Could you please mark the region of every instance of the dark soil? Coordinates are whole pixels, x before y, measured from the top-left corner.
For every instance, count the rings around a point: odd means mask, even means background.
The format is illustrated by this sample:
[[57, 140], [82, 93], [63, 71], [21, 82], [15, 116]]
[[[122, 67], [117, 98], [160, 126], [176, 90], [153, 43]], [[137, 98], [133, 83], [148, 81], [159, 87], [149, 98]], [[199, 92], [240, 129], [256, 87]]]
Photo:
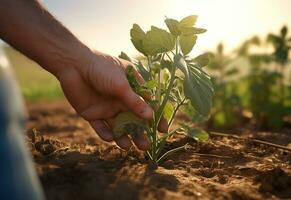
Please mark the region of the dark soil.
[[219, 136], [211, 136], [210, 142], [198, 144], [193, 140], [180, 135], [176, 136], [171, 143], [166, 146], [170, 149], [189, 142], [189, 147], [187, 151], [177, 153], [164, 162], [157, 166], [145, 160], [143, 153], [133, 149], [128, 152], [122, 151], [113, 144], [102, 142], [85, 121], [78, 117], [68, 104], [62, 101], [47, 103], [30, 103], [28, 106], [30, 117], [27, 127], [28, 143], [34, 158], [36, 167], [47, 197], [50, 200], [99, 199], [121, 200], [126, 199], [232, 199], [291, 199], [291, 153], [285, 150], [254, 142], [251, 137], [291, 147], [291, 130], [286, 130], [279, 132], [257, 132], [243, 131], [239, 138]]

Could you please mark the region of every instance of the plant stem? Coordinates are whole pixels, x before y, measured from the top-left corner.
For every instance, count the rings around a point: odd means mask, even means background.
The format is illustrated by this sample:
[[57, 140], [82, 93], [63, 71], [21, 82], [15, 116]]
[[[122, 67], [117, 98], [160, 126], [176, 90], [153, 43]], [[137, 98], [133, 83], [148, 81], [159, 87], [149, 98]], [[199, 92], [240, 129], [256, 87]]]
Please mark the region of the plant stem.
[[159, 143], [160, 142], [167, 139], [169, 137], [180, 131], [183, 131], [184, 129], [180, 127], [178, 128], [177, 128], [173, 130], [167, 134], [163, 136], [163, 137], [159, 139]]
[[179, 103], [178, 104], [174, 110], [174, 111], [169, 121], [169, 128], [170, 128], [173, 122], [175, 116], [180, 107], [181, 106], [182, 106], [186, 99], [184, 96], [184, 99]]
[[157, 163], [161, 162], [163, 160], [167, 157], [174, 153], [179, 152], [177, 151], [185, 150], [187, 148], [188, 144], [187, 142], [186, 144], [180, 147], [178, 147], [174, 149], [168, 151], [160, 157], [157, 161]]
[[284, 66], [282, 63], [280, 67], [279, 65], [279, 68], [280, 72], [279, 72], [281, 76], [280, 75], [279, 85], [280, 89], [279, 87], [280, 93], [280, 98], [282, 105], [284, 105], [285, 95], [284, 80]]
[[166, 93], [163, 100], [161, 105], [156, 113], [156, 119], [157, 125], [160, 120], [162, 116], [165, 106], [168, 101], [170, 94], [170, 93], [172, 89], [175, 78], [175, 71], [176, 67], [174, 65], [171, 71], [171, 77], [170, 82], [166, 91]]
[[158, 107], [160, 105], [161, 97], [161, 84], [160, 75], [161, 73], [159, 69], [158, 76], [158, 82], [157, 89], [157, 93], [156, 97], [158, 102]]
[[[147, 151], [148, 156], [149, 154], [150, 159], [155, 161], [156, 157], [155, 159], [156, 143], [157, 136], [156, 131], [154, 127], [155, 127], [156, 120], [154, 119], [153, 122], [152, 128], [151, 126], [152, 132], [150, 129], [147, 131], [149, 136], [150, 136], [151, 142], [151, 147], [150, 151]], [[148, 64], [150, 73], [151, 78], [152, 76], [152, 61], [150, 56], [148, 56], [147, 59]], [[155, 118], [155, 116], [153, 117]]]
[[171, 78], [167, 89], [161, 105], [159, 107], [157, 111], [154, 116], [153, 132], [154, 138], [153, 136], [152, 147], [152, 157], [154, 162], [156, 162], [157, 156], [157, 145], [158, 147], [157, 140], [157, 129], [158, 125], [163, 113], [165, 106], [168, 101], [170, 94], [170, 93], [172, 89], [175, 78], [175, 72], [176, 68], [177, 67], [173, 66], [171, 72]]
[[[152, 136], [151, 154], [152, 160], [155, 162], [157, 162], [157, 155], [158, 157], [157, 151], [158, 145], [159, 145], [157, 141], [157, 128], [164, 111], [164, 109], [169, 99], [170, 93], [173, 87], [174, 82], [175, 78], [176, 67], [177, 66], [173, 65], [171, 71], [170, 81], [168, 87], [167, 87], [165, 95], [161, 104], [159, 103], [160, 104], [158, 109], [156, 113], [155, 111], [153, 126], [152, 130], [154, 131], [152, 132], [153, 138]], [[178, 39], [176, 39], [176, 52], [178, 55]], [[158, 90], [160, 90], [160, 71], [159, 74], [159, 83]], [[150, 59], [148, 56], [149, 67], [152, 64]], [[169, 58], [172, 62], [172, 60], [167, 53], [166, 54]]]
[[179, 41], [177, 36], [176, 41], [176, 49], [175, 47], [176, 51], [176, 55], [178, 55], [179, 51], [179, 43], [178, 45]]
[[151, 57], [149, 56], [147, 56], [147, 60], [149, 69], [149, 73], [152, 80], [152, 66]]
[[184, 130], [182, 128], [178, 128], [165, 135], [161, 138], [160, 138], [158, 142], [159, 142], [159, 146], [157, 152], [157, 157], [158, 157], [165, 145], [168, 138], [175, 134], [179, 131], [182, 130], [180, 131]]

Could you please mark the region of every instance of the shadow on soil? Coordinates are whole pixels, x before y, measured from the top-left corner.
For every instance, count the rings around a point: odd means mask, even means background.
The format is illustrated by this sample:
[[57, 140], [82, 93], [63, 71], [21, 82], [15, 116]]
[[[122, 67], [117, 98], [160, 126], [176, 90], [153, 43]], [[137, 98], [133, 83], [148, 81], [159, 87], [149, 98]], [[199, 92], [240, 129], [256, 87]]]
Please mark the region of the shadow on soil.
[[[88, 154], [75, 151], [66, 151], [68, 152], [49, 155], [40, 155], [35, 157], [36, 163], [48, 166], [43, 172], [40, 177], [42, 183], [44, 187], [48, 199], [92, 199], [93, 197], [103, 199], [138, 199], [143, 198], [149, 194], [155, 194], [150, 198], [163, 199], [165, 191], [176, 191], [179, 183], [176, 177], [172, 175], [159, 173], [150, 165], [145, 165], [144, 161], [131, 161], [127, 159], [117, 157], [111, 160], [106, 160], [100, 159], [100, 153], [98, 152]], [[134, 174], [130, 173], [134, 170]]]

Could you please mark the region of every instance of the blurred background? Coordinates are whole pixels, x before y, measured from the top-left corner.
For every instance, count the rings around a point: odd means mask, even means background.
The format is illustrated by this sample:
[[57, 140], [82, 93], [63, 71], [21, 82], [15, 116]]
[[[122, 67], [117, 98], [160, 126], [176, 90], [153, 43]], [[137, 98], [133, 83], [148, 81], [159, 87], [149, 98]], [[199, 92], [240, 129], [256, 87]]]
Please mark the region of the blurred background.
[[[291, 65], [289, 55], [291, 44], [291, 33], [289, 29], [291, 25], [291, 0], [222, 0], [218, 1], [208, 0], [149, 0], [145, 1], [135, 0], [109, 0], [105, 1], [95, 0], [82, 1], [78, 0], [43, 0], [44, 6], [83, 42], [90, 47], [117, 57], [122, 50], [131, 56], [138, 56], [130, 40], [129, 31], [133, 23], [138, 23], [145, 31], [152, 25], [166, 28], [163, 22], [166, 16], [171, 18], [180, 19], [186, 16], [194, 14], [199, 16], [197, 26], [208, 29], [207, 32], [199, 37], [192, 55], [208, 52], [211, 58], [211, 62], [205, 70], [211, 74], [215, 90], [214, 105], [211, 118], [207, 123], [212, 127], [226, 129], [245, 126], [257, 129], [281, 129], [285, 127], [291, 127]], [[16, 51], [8, 45], [0, 41], [0, 45], [11, 63], [18, 79], [24, 96], [28, 101], [53, 100], [64, 98], [59, 86], [55, 78], [41, 68], [35, 63]], [[185, 108], [186, 112], [195, 123], [203, 121], [192, 110]]]

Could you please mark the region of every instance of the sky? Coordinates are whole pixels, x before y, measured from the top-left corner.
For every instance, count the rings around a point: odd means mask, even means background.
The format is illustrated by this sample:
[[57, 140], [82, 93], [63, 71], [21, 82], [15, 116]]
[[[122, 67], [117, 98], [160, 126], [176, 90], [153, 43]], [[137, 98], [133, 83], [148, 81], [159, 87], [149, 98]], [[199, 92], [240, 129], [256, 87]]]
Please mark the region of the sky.
[[129, 32], [133, 23], [139, 24], [144, 30], [148, 30], [152, 24], [166, 29], [164, 22], [165, 16], [171, 18], [180, 19], [188, 15], [194, 14], [199, 16], [197, 24], [198, 27], [206, 28], [208, 31], [199, 37], [195, 47], [195, 53], [213, 49], [220, 42], [224, 42], [226, 46], [226, 50], [230, 50], [234, 48], [244, 40], [254, 35], [265, 36], [269, 32], [278, 32], [281, 27], [285, 24], [291, 27], [291, 0], [102, 0], [41, 0], [47, 9], [85, 44], [94, 49], [117, 56], [122, 50], [133, 56], [138, 54], [131, 43]]

